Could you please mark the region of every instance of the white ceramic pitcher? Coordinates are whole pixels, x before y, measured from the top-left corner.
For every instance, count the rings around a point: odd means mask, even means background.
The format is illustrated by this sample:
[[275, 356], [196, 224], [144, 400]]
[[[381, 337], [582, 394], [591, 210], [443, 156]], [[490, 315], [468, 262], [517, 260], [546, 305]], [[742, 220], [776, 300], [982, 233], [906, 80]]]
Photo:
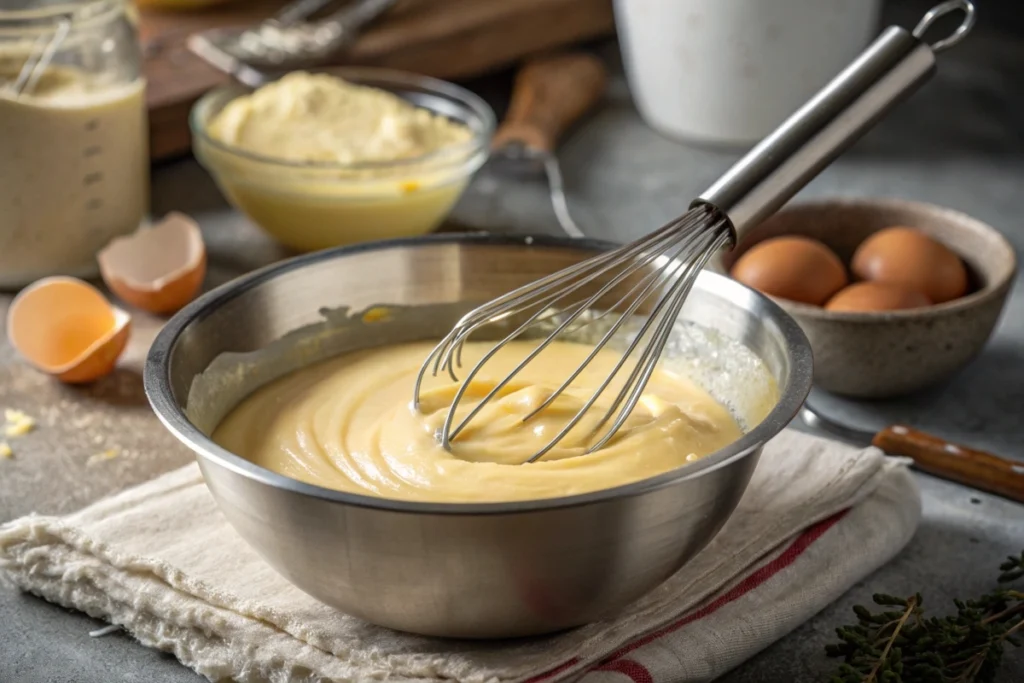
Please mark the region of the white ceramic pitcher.
[[667, 136], [710, 143], [749, 144], [765, 136], [848, 64], [875, 37], [881, 0], [615, 0], [616, 22], [629, 85], [641, 115], [650, 126]]

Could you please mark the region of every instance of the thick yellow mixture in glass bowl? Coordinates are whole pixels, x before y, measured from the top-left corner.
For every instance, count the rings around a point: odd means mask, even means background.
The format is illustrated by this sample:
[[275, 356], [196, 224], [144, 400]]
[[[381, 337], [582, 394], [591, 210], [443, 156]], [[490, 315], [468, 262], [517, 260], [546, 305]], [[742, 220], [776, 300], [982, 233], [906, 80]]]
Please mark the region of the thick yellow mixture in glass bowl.
[[421, 235], [439, 226], [465, 188], [471, 176], [486, 159], [494, 121], [493, 113], [479, 98], [458, 86], [424, 77], [381, 69], [342, 68], [324, 72], [293, 72], [252, 92], [238, 85], [216, 89], [197, 102], [191, 117], [196, 157], [207, 167], [229, 200], [272, 236], [293, 250], [308, 251], [364, 241]]

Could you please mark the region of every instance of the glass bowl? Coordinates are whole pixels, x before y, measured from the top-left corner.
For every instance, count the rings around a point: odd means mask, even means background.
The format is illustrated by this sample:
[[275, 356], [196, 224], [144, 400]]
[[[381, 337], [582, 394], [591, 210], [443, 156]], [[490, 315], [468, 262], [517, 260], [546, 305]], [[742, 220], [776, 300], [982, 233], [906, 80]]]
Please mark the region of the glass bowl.
[[315, 70], [337, 76], [347, 81], [388, 91], [415, 105], [467, 125], [473, 134], [469, 141], [414, 158], [382, 162], [341, 163], [293, 161], [254, 154], [210, 137], [206, 126], [217, 113], [232, 100], [253, 90], [238, 83], [212, 89], [195, 104], [190, 115], [194, 154], [200, 163], [207, 169], [230, 202], [266, 232], [285, 245], [299, 251], [311, 251], [365, 241], [415, 236], [428, 233], [440, 225], [461, 195], [475, 171], [486, 161], [495, 125], [495, 114], [481, 98], [454, 84], [424, 76], [386, 69], [362, 67], [340, 67]]

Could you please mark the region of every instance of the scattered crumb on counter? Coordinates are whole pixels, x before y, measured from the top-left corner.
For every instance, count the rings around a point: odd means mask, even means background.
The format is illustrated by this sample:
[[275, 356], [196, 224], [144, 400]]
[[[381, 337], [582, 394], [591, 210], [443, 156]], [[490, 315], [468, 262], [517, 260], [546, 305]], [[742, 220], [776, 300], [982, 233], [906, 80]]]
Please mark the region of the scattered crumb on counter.
[[91, 465], [99, 462], [108, 461], [116, 458], [120, 455], [117, 449], [109, 449], [102, 452], [91, 455], [87, 460], [87, 465]]
[[4, 412], [5, 421], [10, 423], [21, 422], [27, 420], [33, 419], [24, 412], [19, 410], [7, 409]]
[[11, 459], [13, 456], [13, 452], [10, 446], [5, 442], [0, 442], [0, 459]]
[[34, 419], [22, 411], [17, 410], [7, 409], [4, 414], [6, 423], [4, 429], [5, 436], [10, 437], [16, 437], [25, 435], [34, 429], [36, 423]]
[[34, 423], [30, 421], [26, 421], [26, 422], [12, 423], [5, 425], [5, 430], [4, 435], [7, 437], [15, 437], [22, 436], [30, 432], [34, 428]]

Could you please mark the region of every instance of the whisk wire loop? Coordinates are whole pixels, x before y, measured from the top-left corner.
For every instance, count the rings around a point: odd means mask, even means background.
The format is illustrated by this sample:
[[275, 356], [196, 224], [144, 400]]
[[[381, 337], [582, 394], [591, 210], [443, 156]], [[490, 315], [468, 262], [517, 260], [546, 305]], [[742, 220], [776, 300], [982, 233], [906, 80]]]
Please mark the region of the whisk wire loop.
[[[482, 357], [464, 379], [462, 385], [455, 395], [442, 437], [442, 443], [445, 444], [456, 438], [466, 425], [521, 371], [571, 325], [577, 320], [595, 303], [616, 286], [626, 277], [656, 258], [658, 254], [652, 253], [643, 259], [639, 259], [624, 271], [618, 274], [601, 287], [588, 299], [573, 307], [573, 312], [561, 322], [545, 340], [530, 352], [520, 363], [489, 391], [485, 397], [452, 429], [449, 421], [453, 418], [455, 409], [468, 389], [471, 382], [499, 349], [505, 344], [519, 336], [540, 319], [547, 308], [539, 308], [535, 314]], [[558, 294], [543, 301], [544, 304], [553, 304], [584, 286], [609, 270], [608, 266], [595, 273], [589, 275], [570, 287], [559, 290]], [[459, 349], [472, 330], [463, 333], [459, 341]], [[580, 371], [589, 362], [589, 358], [581, 367]]]
[[[429, 367], [433, 365], [431, 374], [435, 376], [440, 372], [447, 370], [453, 382], [459, 381], [455, 371], [455, 367], [461, 367], [461, 350], [466, 339], [474, 332], [485, 325], [498, 322], [516, 312], [539, 307], [542, 314], [550, 304], [564, 297], [602, 275], [617, 263], [642, 251], [644, 246], [639, 242], [650, 241], [648, 248], [657, 248], [659, 244], [673, 236], [672, 229], [677, 227], [678, 221], [666, 225], [640, 241], [600, 255], [518, 288], [464, 315], [428, 356], [420, 370], [414, 388], [414, 407], [419, 407], [423, 379]], [[563, 286], [578, 274], [615, 261], [611, 266], [600, 267], [568, 290]], [[534, 316], [504, 340], [509, 340], [540, 319]], [[533, 298], [555, 289], [556, 293], [540, 299]]]
[[[598, 450], [608, 443], [615, 435], [628, 418], [639, 401], [669, 338], [677, 318], [695, 281], [697, 275], [714, 252], [731, 238], [730, 233], [724, 230], [711, 230], [705, 235], [699, 236], [704, 245], [697, 253], [697, 259], [685, 264], [685, 272], [674, 285], [667, 299], [671, 301], [669, 307], [661, 319], [652, 341], [645, 349], [630, 378], [625, 385], [607, 413], [594, 429], [595, 433], [608, 420], [631, 387], [630, 395], [615, 421], [603, 436], [588, 449], [588, 453]], [[649, 325], [655, 316], [651, 317], [645, 325]], [[639, 370], [639, 380], [634, 379]]]
[[[470, 422], [525, 368], [556, 340], [567, 337], [613, 313], [617, 313], [587, 356], [551, 394], [523, 418], [524, 423], [541, 413], [569, 388], [647, 302], [654, 300], [648, 316], [608, 375], [582, 405], [527, 462], [536, 462], [562, 441], [591, 410], [653, 328], [653, 335], [610, 407], [590, 433], [591, 439], [613, 417], [613, 423], [589, 452], [610, 441], [636, 405], [656, 365], [685, 296], [713, 250], [727, 242], [731, 234], [728, 221], [711, 206], [699, 206], [643, 238], [520, 287], [464, 315], [426, 358], [415, 383], [414, 406], [419, 407], [424, 375], [447, 372], [454, 382], [459, 382], [439, 434], [441, 444], [446, 450]], [[503, 347], [539, 324], [553, 322], [554, 328], [456, 423], [456, 413], [476, 377]], [[506, 320], [515, 316], [527, 317], [480, 358], [460, 381], [456, 370], [462, 366], [462, 351], [467, 340], [482, 327]], [[597, 306], [620, 286], [627, 289], [611, 306]]]
[[[623, 325], [649, 297], [652, 292], [660, 290], [679, 266], [678, 260], [687, 249], [688, 244], [684, 239], [673, 245], [674, 250], [669, 254], [661, 256], [655, 254], [639, 263], [637, 267], [630, 270], [630, 274], [641, 266], [661, 258], [663, 262], [662, 266], [652, 271], [635, 284], [611, 306], [606, 307], [590, 319], [581, 321], [580, 328], [598, 322], [615, 310], [619, 310], [624, 303], [632, 299], [632, 303], [627, 305], [617, 321], [611, 326], [584, 361], [549, 398], [527, 415], [523, 420], [528, 420], [549, 406], [582, 372], [586, 366], [615, 335]], [[612, 378], [621, 366], [620, 362], [612, 372]], [[624, 354], [625, 359], [633, 348], [633, 344]], [[579, 303], [585, 308], [590, 300]], [[633, 296], [640, 289], [639, 295]]]
[[[499, 349], [537, 323], [547, 307], [566, 297], [622, 263], [619, 259], [587, 275], [570, 286], [558, 288], [553, 284], [548, 287], [556, 287], [556, 293], [540, 302], [541, 307], [525, 322], [507, 336], [479, 360], [463, 381], [453, 400], [452, 407], [442, 433], [442, 444], [447, 446], [482, 409], [491, 400], [520, 372], [585, 312], [627, 277], [656, 259], [663, 250], [642, 249], [641, 241], [625, 251], [633, 256], [627, 263], [627, 267], [610, 279], [593, 295], [572, 308], [572, 313], [541, 343], [479, 402], [453, 430], [451, 426], [455, 410], [470, 386], [471, 382]], [[684, 240], [686, 220], [671, 226], [673, 230], [659, 231], [655, 240], [659, 245]], [[459, 349], [471, 332], [485, 324], [486, 320], [477, 324], [472, 328], [463, 332], [456, 343]], [[581, 370], [589, 362], [590, 358], [581, 365]]]
[[[532, 418], [553, 402], [579, 375], [607, 344], [647, 298], [648, 292], [656, 286], [659, 291], [683, 265], [677, 261], [683, 251], [691, 246], [684, 243], [673, 253], [667, 256], [662, 267], [654, 272], [657, 276], [634, 301], [606, 333], [588, 356], [549, 398], [525, 417], [524, 422]], [[657, 319], [667, 300], [662, 297], [648, 318], [603, 381], [579, 410], [547, 444], [525, 462], [529, 463], [536, 462], [565, 438], [578, 423], [582, 420], [615, 378], [643, 339], [652, 322]], [[598, 432], [621, 402], [627, 390], [636, 379], [640, 366], [650, 359], [649, 348], [642, 356], [608, 412], [590, 431], [588, 438], [592, 438]], [[586, 452], [592, 452], [600, 446], [591, 446]], [[655, 364], [658, 358], [654, 355]]]
[[[428, 359], [434, 358], [434, 376], [441, 370], [447, 370], [453, 381], [458, 381], [455, 371], [455, 367], [461, 367], [461, 352], [465, 339], [482, 326], [495, 323], [513, 314], [514, 309], [527, 309], [556, 301], [569, 293], [563, 290], [544, 298], [531, 300], [555, 288], [558, 283], [545, 278], [510, 292], [467, 314], [457, 322], [452, 331], [442, 341]], [[417, 381], [415, 403], [418, 407], [420, 385]], [[578, 271], [575, 267], [571, 272], [562, 273], [566, 277]], [[526, 322], [525, 325], [538, 321], [534, 318]], [[516, 301], [517, 292], [523, 301]], [[586, 283], [580, 283], [574, 290]], [[451, 362], [454, 355], [455, 363]], [[541, 308], [540, 313], [545, 309]]]

